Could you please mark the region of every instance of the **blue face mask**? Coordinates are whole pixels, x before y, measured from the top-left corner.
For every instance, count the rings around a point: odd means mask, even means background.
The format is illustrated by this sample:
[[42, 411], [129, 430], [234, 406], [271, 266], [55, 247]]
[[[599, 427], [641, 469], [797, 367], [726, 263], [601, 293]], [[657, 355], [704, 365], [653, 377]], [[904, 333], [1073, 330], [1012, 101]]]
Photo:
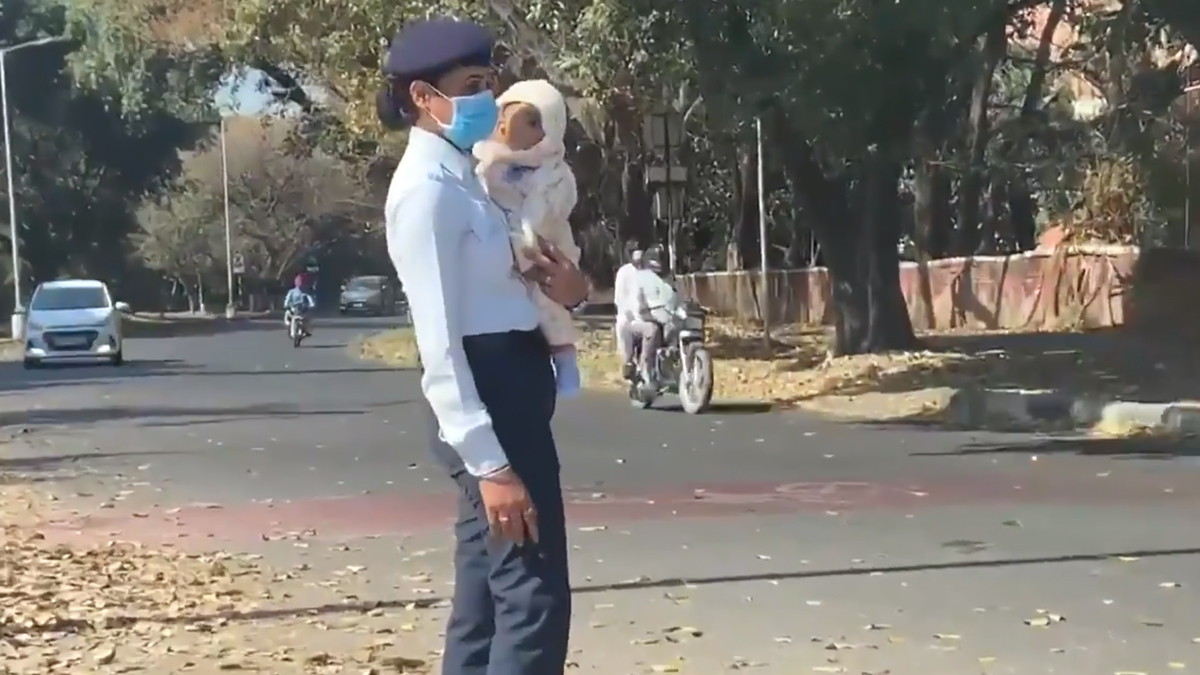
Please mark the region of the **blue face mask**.
[[453, 106], [452, 118], [449, 124], [438, 121], [443, 131], [444, 138], [462, 150], [468, 151], [477, 143], [488, 138], [493, 133], [498, 121], [499, 113], [494, 94], [488, 89], [472, 95], [453, 97], [443, 95]]

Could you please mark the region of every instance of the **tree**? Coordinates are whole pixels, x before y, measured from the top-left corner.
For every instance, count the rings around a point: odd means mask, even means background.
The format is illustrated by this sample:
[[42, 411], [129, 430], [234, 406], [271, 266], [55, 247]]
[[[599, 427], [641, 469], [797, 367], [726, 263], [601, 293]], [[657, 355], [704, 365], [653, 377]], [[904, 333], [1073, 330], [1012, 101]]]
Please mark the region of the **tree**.
[[205, 287], [210, 283], [218, 260], [223, 258], [224, 248], [220, 231], [219, 211], [213, 210], [218, 204], [195, 183], [181, 183], [164, 195], [157, 195], [143, 203], [137, 211], [137, 220], [141, 230], [132, 237], [135, 253], [148, 268], [156, 271], [172, 282], [173, 287], [184, 289], [191, 312], [205, 307]]
[[[309, 258], [335, 249], [344, 257], [360, 254], [382, 211], [366, 191], [360, 168], [310, 148], [304, 150], [293, 142], [294, 120], [264, 120], [232, 117], [227, 123], [227, 159], [230, 219], [233, 249], [242, 255], [246, 268], [245, 277], [253, 286], [271, 289], [297, 272]], [[203, 280], [220, 283], [225, 271], [224, 217], [225, 201], [224, 169], [219, 144], [214, 142], [198, 153], [185, 158], [185, 171], [165, 198], [155, 198], [142, 206], [137, 251], [144, 261], [170, 278], [199, 286]]]
[[[869, 0], [696, 0], [682, 5], [661, 0], [537, 0], [519, 5], [508, 0], [413, 0], [385, 5], [379, 0], [333, 0], [316, 9], [298, 0], [230, 0], [211, 10], [207, 24], [225, 27], [166, 42], [213, 45], [226, 59], [263, 70], [279, 99], [297, 105], [348, 154], [377, 152], [378, 132], [369, 109], [380, 57], [394, 26], [377, 22], [380, 15], [403, 19], [441, 12], [476, 17], [498, 29], [509, 76], [546, 75], [569, 92], [578, 126], [571, 142], [581, 179], [580, 234], [589, 245], [616, 248], [631, 238], [645, 244], [656, 236], [645, 186], [641, 125], [644, 113], [665, 103], [686, 111], [694, 180], [683, 217], [694, 267], [825, 264], [830, 272], [837, 315], [837, 352], [848, 353], [908, 347], [915, 341], [897, 280], [898, 246], [905, 241], [915, 258], [1000, 253], [1033, 246], [1037, 228], [1077, 213], [1090, 167], [1138, 165], [1119, 175], [1137, 177], [1147, 194], [1146, 213], [1175, 214], [1182, 164], [1181, 72], [1188, 64], [1178, 46], [1199, 36], [1200, 10], [1185, 0], [1128, 0], [1115, 7], [1086, 0], [983, 0], [880, 3]], [[758, 260], [752, 122], [759, 115], [767, 121], [766, 197], [775, 227], [767, 233], [768, 262]], [[1104, 94], [1104, 114], [1084, 120], [1077, 109], [1071, 78], [1089, 80]], [[176, 26], [188, 24], [170, 17], [197, 15], [179, 0], [151, 0], [165, 11], [146, 14]], [[1052, 38], [1061, 25], [1079, 33], [1077, 44], [1063, 51]], [[320, 85], [327, 97], [310, 96], [299, 83]], [[141, 18], [150, 35], [165, 32]]]
[[[581, 193], [588, 196], [577, 209], [581, 228], [596, 228], [595, 236], [581, 231], [585, 240], [611, 243], [614, 238], [648, 241], [653, 237], [652, 201], [645, 189], [642, 171], [640, 89], [657, 93], [682, 69], [665, 56], [674, 48], [670, 35], [652, 35], [634, 3], [586, 1], [515, 3], [505, 0], [408, 0], [400, 4], [371, 0], [334, 0], [317, 6], [296, 0], [269, 0], [185, 3], [180, 0], [71, 0], [88, 5], [118, 44], [157, 45], [171, 53], [219, 53], [228, 63], [253, 68], [265, 75], [265, 89], [305, 115], [304, 130], [317, 133], [325, 148], [343, 157], [379, 159], [386, 169], [402, 147], [403, 138], [384, 136], [374, 117], [374, 94], [380, 85], [379, 62], [390, 37], [405, 20], [438, 12], [478, 18], [499, 29], [511, 74], [523, 77], [546, 74], [576, 97], [573, 104], [583, 121], [573, 142], [595, 170], [581, 175]], [[379, 19], [393, 16], [394, 24]]]
[[[142, 82], [141, 103], [121, 96], [114, 90], [88, 87], [89, 78], [80, 76], [73, 67], [81, 57], [84, 32], [73, 21], [72, 6], [50, 0], [6, 0], [0, 8], [0, 43], [16, 43], [46, 35], [68, 35], [78, 39], [16, 51], [6, 57], [13, 132], [16, 192], [24, 288], [31, 290], [34, 282], [67, 274], [105, 278], [127, 299], [126, 282], [136, 290], [136, 276], [128, 268], [128, 234], [136, 227], [133, 209], [143, 194], [153, 193], [169, 181], [179, 168], [178, 151], [200, 138], [202, 130], [180, 117], [183, 100], [201, 100], [183, 93], [202, 86], [197, 80], [181, 81], [171, 59], [150, 60], [158, 75]], [[7, 194], [0, 197], [0, 217], [7, 221]], [[0, 241], [8, 242], [9, 227], [0, 228]], [[182, 103], [178, 110], [167, 105], [172, 100]], [[10, 296], [6, 295], [0, 303], [7, 306]]]
[[823, 0], [761, 1], [716, 0], [690, 3], [677, 14], [697, 65], [696, 76], [707, 112], [730, 126], [764, 115], [794, 198], [809, 216], [829, 269], [837, 318], [837, 354], [909, 347], [916, 342], [898, 284], [897, 245], [901, 229], [900, 179], [911, 152], [912, 132], [924, 109], [946, 100], [945, 82], [981, 36], [1003, 30], [1016, 7], [997, 2], [914, 3], [827, 2]]

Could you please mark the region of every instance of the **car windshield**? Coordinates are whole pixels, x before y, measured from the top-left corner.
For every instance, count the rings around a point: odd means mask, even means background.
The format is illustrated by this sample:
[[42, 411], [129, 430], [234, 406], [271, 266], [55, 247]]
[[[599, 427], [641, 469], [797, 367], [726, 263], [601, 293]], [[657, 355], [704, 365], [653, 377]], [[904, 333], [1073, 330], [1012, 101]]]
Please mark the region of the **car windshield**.
[[373, 291], [381, 289], [381, 280], [377, 278], [356, 278], [349, 281], [347, 285], [347, 290], [366, 290]]
[[35, 293], [31, 303], [31, 309], [44, 311], [106, 308], [110, 306], [109, 300], [103, 288], [94, 286], [84, 287], [59, 287], [42, 287]]

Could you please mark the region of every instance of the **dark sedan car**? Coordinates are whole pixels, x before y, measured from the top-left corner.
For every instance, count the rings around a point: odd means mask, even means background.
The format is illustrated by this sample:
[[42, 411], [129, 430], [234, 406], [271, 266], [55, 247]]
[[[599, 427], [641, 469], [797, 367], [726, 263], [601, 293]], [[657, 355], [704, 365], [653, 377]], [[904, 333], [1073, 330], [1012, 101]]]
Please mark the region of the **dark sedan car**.
[[353, 313], [360, 313], [378, 315], [390, 314], [394, 311], [396, 302], [396, 285], [385, 276], [377, 275], [353, 277], [342, 286], [339, 302], [339, 310], [342, 314]]

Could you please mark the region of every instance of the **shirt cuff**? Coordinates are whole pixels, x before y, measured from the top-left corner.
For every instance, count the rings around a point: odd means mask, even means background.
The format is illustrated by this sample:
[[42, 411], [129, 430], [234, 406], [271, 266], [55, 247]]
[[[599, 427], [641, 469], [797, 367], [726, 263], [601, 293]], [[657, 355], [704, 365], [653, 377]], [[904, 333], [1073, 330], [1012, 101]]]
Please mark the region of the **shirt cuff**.
[[509, 462], [503, 449], [490, 426], [485, 429], [478, 429], [475, 434], [476, 438], [469, 438], [457, 450], [468, 472], [475, 477], [483, 478], [501, 471], [509, 466]]

